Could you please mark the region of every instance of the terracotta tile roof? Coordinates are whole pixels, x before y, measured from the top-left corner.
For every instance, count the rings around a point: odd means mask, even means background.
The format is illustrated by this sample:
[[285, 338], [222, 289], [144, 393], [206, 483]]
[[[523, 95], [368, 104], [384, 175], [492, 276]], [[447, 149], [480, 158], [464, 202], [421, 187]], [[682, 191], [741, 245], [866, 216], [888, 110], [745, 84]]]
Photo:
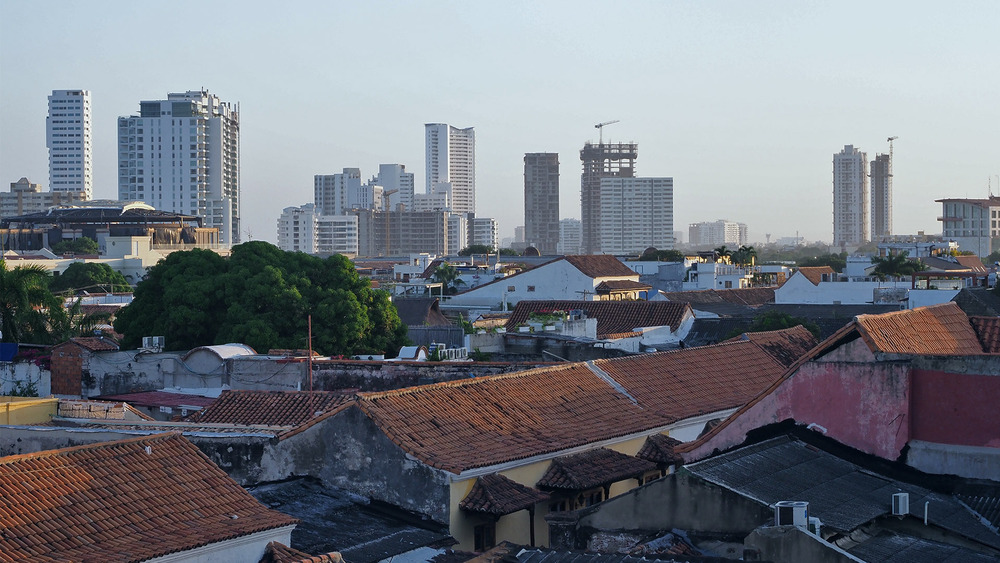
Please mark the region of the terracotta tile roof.
[[527, 322], [531, 314], [543, 312], [581, 310], [590, 318], [598, 318], [597, 332], [598, 338], [606, 338], [609, 334], [630, 333], [635, 329], [642, 327], [670, 326], [672, 330], [676, 330], [687, 315], [691, 315], [688, 304], [662, 301], [599, 301], [565, 300], [543, 301], [522, 300], [517, 303], [507, 322], [507, 329], [512, 331], [515, 326]]
[[334, 412], [351, 401], [351, 396], [335, 392], [279, 391], [226, 390], [210, 405], [190, 418], [193, 423], [218, 423], [242, 425], [283, 426], [298, 426], [311, 421], [321, 415]]
[[42, 561], [140, 561], [297, 523], [295, 519], [263, 506], [212, 462], [197, 447], [176, 433], [0, 458], [0, 559]]
[[664, 294], [669, 301], [696, 304], [725, 303], [755, 307], [774, 302], [774, 287], [761, 287], [759, 288], [740, 288], [716, 290], [715, 289], [669, 292]]
[[771, 331], [744, 333], [730, 340], [749, 340], [756, 343], [786, 367], [790, 365], [803, 356], [819, 343], [817, 338], [805, 327], [800, 325], [790, 328]]
[[662, 434], [655, 434], [648, 437], [645, 443], [636, 455], [636, 457], [657, 463], [672, 464], [679, 464], [683, 463], [683, 458], [679, 454], [675, 452], [675, 447], [683, 443], [676, 439]]
[[259, 563], [343, 563], [344, 561], [340, 553], [334, 552], [316, 556], [312, 556], [302, 551], [288, 547], [279, 542], [270, 542], [266, 548], [264, 556], [260, 559]]
[[780, 377], [785, 368], [754, 342], [744, 341], [630, 357], [562, 365], [508, 374], [435, 384], [391, 391], [359, 394], [358, 406], [398, 446], [426, 464], [455, 473], [469, 469], [504, 463], [655, 429], [689, 417], [739, 407]]
[[623, 263], [617, 258], [611, 255], [568, 255], [563, 258], [585, 275], [592, 278], [607, 277], [627, 277], [639, 275]]
[[965, 313], [954, 302], [878, 315], [858, 315], [855, 324], [859, 332], [872, 351], [891, 354], [935, 355], [978, 355], [983, 353], [983, 348]]
[[152, 421], [151, 417], [140, 411], [135, 409], [127, 403], [102, 400], [82, 400], [60, 399], [58, 403], [57, 412], [58, 417], [70, 418], [104, 420], [143, 420]]
[[828, 280], [829, 282], [836, 273], [831, 266], [818, 266], [816, 267], [801, 267], [796, 271], [801, 274], [814, 285], [817, 285], [823, 281], [823, 275], [829, 275]]
[[959, 264], [975, 272], [987, 272], [987, 269], [980, 258], [980, 257], [973, 255], [962, 255], [955, 257]]
[[1000, 317], [990, 317], [972, 316], [969, 320], [979, 340], [983, 350], [987, 353], [995, 354], [1000, 353]]
[[550, 498], [548, 494], [515, 482], [501, 474], [490, 474], [478, 478], [472, 489], [459, 505], [462, 510], [491, 514], [500, 516], [526, 509], [537, 503], [546, 501]]
[[657, 465], [650, 461], [631, 456], [605, 448], [599, 448], [590, 451], [554, 459], [546, 472], [538, 482], [537, 486], [553, 489], [572, 490], [584, 490], [639, 476], [647, 472], [657, 470]]
[[607, 280], [602, 282], [595, 287], [595, 291], [599, 292], [622, 291], [646, 291], [653, 288], [651, 285], [636, 281], [626, 280]]
[[454, 326], [452, 322], [441, 312], [438, 298], [399, 298], [392, 300], [401, 321], [408, 326]]
[[97, 397], [98, 400], [111, 401], [121, 401], [135, 405], [146, 407], [157, 407], [164, 406], [178, 409], [188, 407], [204, 408], [212, 404], [217, 399], [184, 393], [175, 393], [164, 391], [145, 391], [116, 395], [110, 395]]
[[119, 350], [118, 344], [108, 338], [100, 337], [75, 337], [68, 341], [78, 345], [86, 349], [94, 352], [103, 351], [115, 351]]

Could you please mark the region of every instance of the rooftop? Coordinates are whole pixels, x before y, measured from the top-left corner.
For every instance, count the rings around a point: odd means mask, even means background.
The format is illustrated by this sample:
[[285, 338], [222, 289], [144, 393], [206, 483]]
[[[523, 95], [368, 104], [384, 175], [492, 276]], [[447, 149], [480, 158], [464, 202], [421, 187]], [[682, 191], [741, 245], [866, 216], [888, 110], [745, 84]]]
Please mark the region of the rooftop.
[[953, 301], [943, 304], [877, 315], [857, 315], [854, 325], [871, 350], [876, 353], [926, 355], [979, 355], [983, 353], [983, 348], [965, 313]]
[[673, 330], [677, 329], [686, 316], [690, 314], [690, 309], [686, 304], [661, 301], [595, 301], [573, 300], [522, 300], [517, 303], [507, 322], [508, 331], [528, 321], [532, 313], [550, 313], [554, 311], [563, 311], [582, 310], [587, 317], [597, 319], [597, 335], [601, 339], [610, 334], [627, 333], [637, 328], [667, 326]]
[[195, 423], [245, 425], [249, 426], [294, 427], [308, 422], [320, 416], [334, 412], [351, 400], [351, 396], [336, 392], [225, 390], [218, 398], [204, 409], [193, 415], [190, 420]]
[[814, 267], [801, 267], [796, 271], [799, 273], [814, 285], [817, 285], [824, 281], [824, 276], [828, 277], [825, 281], [832, 281], [832, 277], [836, 276], [836, 272], [831, 266], [816, 266]]

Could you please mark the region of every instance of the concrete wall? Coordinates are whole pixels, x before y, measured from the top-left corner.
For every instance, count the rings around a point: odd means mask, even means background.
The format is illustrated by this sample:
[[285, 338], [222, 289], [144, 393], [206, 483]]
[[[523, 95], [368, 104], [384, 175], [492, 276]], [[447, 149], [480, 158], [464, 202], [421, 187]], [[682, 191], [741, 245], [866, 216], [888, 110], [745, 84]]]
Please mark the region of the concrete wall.
[[36, 387], [38, 397], [45, 397], [52, 394], [51, 389], [51, 375], [49, 369], [45, 369], [31, 362], [0, 362], [0, 395], [8, 395], [14, 387], [15, 383], [19, 382], [23, 384], [32, 383]]
[[996, 410], [1000, 402], [1000, 376], [994, 375], [962, 374], [937, 370], [915, 369], [913, 375], [913, 416], [911, 422], [913, 439], [946, 444], [1000, 448], [1000, 411]]
[[950, 474], [968, 478], [1000, 481], [1000, 448], [988, 447], [959, 446], [948, 444], [939, 444], [918, 440], [911, 440], [906, 456], [906, 464], [926, 473], [941, 474]]
[[[590, 278], [584, 275], [566, 260], [560, 260], [551, 263], [447, 298], [447, 306], [473, 306], [498, 307], [504, 300], [510, 307], [523, 299], [540, 300], [557, 300], [569, 298], [594, 299], [594, 288], [603, 280]], [[638, 273], [632, 279], [638, 282]]]
[[0, 396], [0, 424], [9, 425], [23, 425], [45, 423], [49, 422], [56, 413], [58, 404], [58, 400], [54, 398], [44, 398], [12, 397]]
[[744, 543], [744, 561], [772, 561], [776, 563], [864, 563], [864, 561], [853, 556], [834, 545], [824, 541], [814, 535], [793, 526], [770, 526], [756, 529], [747, 536]]

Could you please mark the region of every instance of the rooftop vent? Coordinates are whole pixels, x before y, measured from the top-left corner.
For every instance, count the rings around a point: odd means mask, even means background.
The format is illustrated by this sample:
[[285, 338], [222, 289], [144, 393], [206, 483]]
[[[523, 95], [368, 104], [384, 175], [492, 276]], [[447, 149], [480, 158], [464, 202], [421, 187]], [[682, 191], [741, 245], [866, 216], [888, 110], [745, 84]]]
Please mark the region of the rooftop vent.
[[892, 514], [895, 516], [906, 516], [909, 512], [909, 494], [904, 492], [905, 493], [896, 493], [892, 495]]

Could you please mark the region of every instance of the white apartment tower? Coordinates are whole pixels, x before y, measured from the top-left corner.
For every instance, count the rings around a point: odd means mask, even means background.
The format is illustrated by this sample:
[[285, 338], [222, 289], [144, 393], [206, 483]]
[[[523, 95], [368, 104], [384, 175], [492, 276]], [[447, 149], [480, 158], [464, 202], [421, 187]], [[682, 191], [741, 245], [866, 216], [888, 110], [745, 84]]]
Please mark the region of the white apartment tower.
[[859, 246], [869, 240], [868, 164], [867, 155], [851, 145], [845, 145], [844, 149], [833, 156], [833, 246]]
[[92, 157], [91, 98], [89, 90], [54, 90], [48, 98], [48, 115], [46, 121], [46, 142], [49, 152], [49, 187], [51, 192], [84, 192], [84, 199], [92, 199]]
[[434, 189], [437, 184], [447, 183], [451, 184], [451, 211], [458, 213], [475, 213], [475, 133], [472, 127], [462, 129], [439, 123], [425, 124], [426, 187], [424, 192], [429, 194], [438, 192]]
[[400, 210], [413, 211], [414, 187], [414, 174], [405, 172], [405, 166], [401, 164], [380, 164], [378, 175], [371, 180], [370, 184], [381, 186], [390, 211], [396, 211]]
[[702, 222], [689, 224], [688, 236], [689, 244], [696, 246], [708, 246], [717, 247], [721, 245], [738, 246], [748, 245], [748, 232], [746, 224], [721, 219], [713, 222]]
[[351, 209], [360, 209], [383, 210], [383, 190], [382, 186], [370, 183], [362, 184], [360, 168], [344, 168], [342, 173], [330, 175], [314, 175], [314, 202], [320, 214], [336, 216], [346, 215]]
[[668, 177], [654, 178], [620, 177], [602, 177], [600, 181], [600, 203], [599, 214], [600, 236], [600, 251], [605, 254], [633, 254], [640, 253], [647, 248], [673, 249], [673, 179]]
[[354, 215], [320, 215], [314, 203], [296, 207], [289, 207], [284, 209], [277, 222], [278, 247], [286, 251], [325, 255], [338, 254], [356, 255], [358, 251], [358, 217]]
[[570, 218], [560, 219], [559, 226], [560, 231], [559, 240], [557, 246], [557, 253], [564, 255], [576, 255], [581, 253], [582, 239], [582, 225], [580, 219]]
[[205, 90], [168, 94], [166, 100], [140, 101], [140, 115], [118, 118], [119, 182], [119, 199], [123, 201], [142, 201], [160, 210], [201, 217], [203, 226], [218, 228], [220, 241], [227, 244], [240, 243], [239, 190], [239, 114], [237, 108]]

